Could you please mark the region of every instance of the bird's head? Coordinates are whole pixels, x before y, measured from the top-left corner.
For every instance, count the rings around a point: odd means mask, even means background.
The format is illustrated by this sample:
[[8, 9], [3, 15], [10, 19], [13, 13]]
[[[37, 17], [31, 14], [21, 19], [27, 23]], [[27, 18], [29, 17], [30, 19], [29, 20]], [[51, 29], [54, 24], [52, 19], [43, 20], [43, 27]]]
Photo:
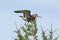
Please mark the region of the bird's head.
[[43, 18], [40, 16], [37, 15], [39, 14], [33, 14], [32, 16], [36, 18], [36, 17]]

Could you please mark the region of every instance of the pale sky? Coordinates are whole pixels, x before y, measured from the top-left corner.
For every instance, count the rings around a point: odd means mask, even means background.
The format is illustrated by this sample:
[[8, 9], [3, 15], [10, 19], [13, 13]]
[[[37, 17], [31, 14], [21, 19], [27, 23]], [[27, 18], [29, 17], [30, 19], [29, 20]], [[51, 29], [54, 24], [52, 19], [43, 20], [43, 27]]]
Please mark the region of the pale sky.
[[[14, 39], [10, 36], [16, 37], [15, 36], [13, 31], [16, 29], [15, 25], [15, 21], [19, 27], [20, 24], [20, 26], [24, 23], [22, 19], [20, 18], [19, 17], [20, 14], [17, 14], [13, 12], [16, 10], [25, 10], [26, 9], [31, 10], [31, 14], [36, 13], [40, 16], [42, 16], [41, 20], [40, 18], [37, 18], [37, 22], [38, 26], [37, 25], [38, 31], [38, 35], [42, 35], [41, 34], [41, 30], [39, 26], [42, 25], [42, 26], [44, 30], [49, 29], [50, 29], [50, 25], [52, 22], [53, 26], [53, 30], [57, 29], [56, 30], [56, 31], [54, 35], [55, 36], [59, 36], [60, 34], [60, 0], [0, 0], [0, 40], [12, 40]], [[59, 40], [60, 40], [60, 38], [58, 39]], [[40, 37], [42, 36], [38, 36]], [[39, 32], [40, 32], [40, 33], [39, 34]]]

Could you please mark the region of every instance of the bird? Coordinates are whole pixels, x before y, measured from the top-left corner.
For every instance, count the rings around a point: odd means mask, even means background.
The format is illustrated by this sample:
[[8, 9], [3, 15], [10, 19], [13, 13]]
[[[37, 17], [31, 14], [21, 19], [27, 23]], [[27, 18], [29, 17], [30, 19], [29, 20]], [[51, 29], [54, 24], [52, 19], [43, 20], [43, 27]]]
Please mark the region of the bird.
[[31, 14], [33, 15], [29, 14], [32, 12], [29, 10], [18, 10], [13, 12], [18, 13], [22, 13], [24, 15], [22, 16], [18, 16], [21, 17], [24, 21], [28, 22], [32, 21], [36, 19], [36, 17], [38, 17], [43, 18], [40, 16], [37, 15], [39, 14]]

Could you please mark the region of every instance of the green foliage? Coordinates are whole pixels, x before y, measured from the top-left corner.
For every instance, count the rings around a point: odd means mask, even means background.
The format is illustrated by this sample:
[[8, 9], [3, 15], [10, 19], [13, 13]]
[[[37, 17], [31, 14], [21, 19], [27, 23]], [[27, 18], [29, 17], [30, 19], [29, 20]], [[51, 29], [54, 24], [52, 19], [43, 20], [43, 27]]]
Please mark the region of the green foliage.
[[53, 35], [52, 24], [51, 26], [51, 30], [49, 32], [49, 36], [46, 35], [46, 33], [42, 28], [41, 26], [42, 34], [43, 40], [54, 40], [58, 40], [58, 37], [56, 37], [53, 39]]
[[41, 26], [42, 34], [43, 40], [48, 40], [44, 30], [43, 30]]
[[[17, 39], [14, 40], [30, 40], [29, 37], [30, 35], [30, 37], [33, 36], [33, 39], [36, 40], [37, 40], [36, 32], [37, 33], [36, 21], [34, 20], [35, 21], [30, 21], [32, 22], [24, 25], [25, 26], [20, 27], [20, 28], [19, 30], [16, 26], [16, 31], [15, 31], [17, 34]], [[23, 32], [23, 33], [21, 33], [21, 29]], [[24, 33], [24, 35], [22, 34]]]
[[[19, 28], [18, 29], [16, 25], [16, 31], [15, 31], [17, 34], [17, 38], [13, 39], [16, 40], [33, 40], [31, 39], [35, 40], [39, 40], [36, 38], [39, 36], [36, 35], [37, 33], [36, 21], [34, 20], [35, 21], [31, 21], [31, 22], [27, 24], [23, 24], [25, 25]], [[44, 40], [58, 40], [58, 37], [56, 37], [53, 39], [53, 33], [54, 33], [52, 29], [52, 24], [51, 26], [51, 30], [49, 31], [49, 35], [47, 36], [45, 31], [44, 31], [42, 27], [41, 26], [42, 34], [42, 39]], [[33, 36], [33, 38], [29, 39], [29, 35], [30, 37]], [[21, 29], [23, 32], [23, 33], [21, 33]], [[24, 35], [22, 34], [24, 33]]]

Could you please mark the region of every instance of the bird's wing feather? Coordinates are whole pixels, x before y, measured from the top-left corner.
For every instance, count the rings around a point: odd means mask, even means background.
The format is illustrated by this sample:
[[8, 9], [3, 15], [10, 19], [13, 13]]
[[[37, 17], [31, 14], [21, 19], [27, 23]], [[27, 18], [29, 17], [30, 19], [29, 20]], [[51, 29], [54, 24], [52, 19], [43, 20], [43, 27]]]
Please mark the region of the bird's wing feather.
[[13, 12], [18, 13], [23, 13], [23, 16], [27, 18], [31, 16], [30, 12], [32, 11], [26, 10], [18, 10]]
[[30, 12], [32, 11], [24, 11], [23, 15], [25, 15], [23, 16], [27, 18], [31, 16]]
[[13, 12], [17, 13], [23, 13], [19, 10]]

